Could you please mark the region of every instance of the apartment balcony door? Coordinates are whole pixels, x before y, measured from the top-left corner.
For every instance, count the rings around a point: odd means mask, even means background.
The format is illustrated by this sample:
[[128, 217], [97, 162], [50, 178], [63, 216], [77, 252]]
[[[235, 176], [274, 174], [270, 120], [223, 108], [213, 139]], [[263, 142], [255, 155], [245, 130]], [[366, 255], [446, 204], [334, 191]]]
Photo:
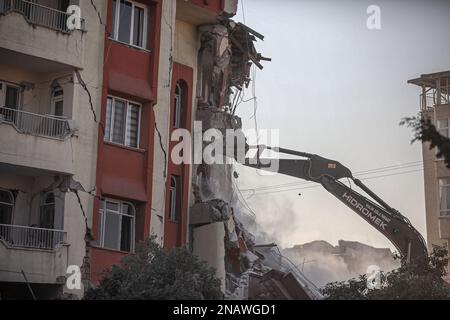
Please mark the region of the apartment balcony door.
[[19, 109], [20, 94], [20, 87], [4, 82], [0, 82], [0, 120], [2, 119], [8, 122], [16, 123], [17, 119], [17, 113], [18, 112], [14, 111]]
[[51, 104], [51, 114], [58, 117], [62, 117], [64, 114], [64, 92], [62, 88], [57, 88], [59, 89], [55, 89], [52, 95]]
[[17, 110], [19, 106], [20, 91], [20, 87], [4, 82], [0, 82], [0, 107], [4, 107]]

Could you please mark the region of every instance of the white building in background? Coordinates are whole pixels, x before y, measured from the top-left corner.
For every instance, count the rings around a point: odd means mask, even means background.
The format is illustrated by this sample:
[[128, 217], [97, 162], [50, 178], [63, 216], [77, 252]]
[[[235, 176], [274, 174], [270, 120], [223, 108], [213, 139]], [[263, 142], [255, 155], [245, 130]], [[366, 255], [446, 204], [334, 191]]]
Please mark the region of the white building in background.
[[[430, 150], [430, 143], [423, 143], [422, 149], [424, 166], [424, 181], [426, 213], [427, 243], [430, 252], [435, 245], [448, 247], [450, 238], [450, 171], [446, 166], [443, 158], [438, 158], [436, 149]], [[450, 137], [450, 71], [445, 71], [422, 75], [418, 78], [409, 80], [408, 83], [418, 85], [422, 91], [420, 95], [420, 111], [425, 117], [429, 117], [438, 130], [440, 134], [446, 137]]]

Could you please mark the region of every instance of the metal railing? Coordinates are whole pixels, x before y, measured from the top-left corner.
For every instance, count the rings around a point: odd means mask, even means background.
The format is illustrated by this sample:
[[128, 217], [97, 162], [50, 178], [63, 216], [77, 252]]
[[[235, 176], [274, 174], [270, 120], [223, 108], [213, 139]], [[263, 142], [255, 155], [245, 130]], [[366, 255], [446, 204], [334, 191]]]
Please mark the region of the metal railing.
[[[26, 19], [30, 23], [50, 28], [62, 32], [69, 33], [72, 31], [67, 26], [67, 22], [70, 16], [68, 13], [35, 3], [30, 1], [20, 0], [0, 0], [0, 13], [5, 14], [11, 12], [17, 12], [22, 14]], [[80, 25], [84, 26], [84, 20], [82, 20]]]
[[0, 239], [6, 242], [10, 247], [17, 248], [42, 249], [43, 250], [52, 250], [65, 242], [65, 232], [61, 230], [46, 229], [40, 228], [21, 226], [0, 224]]
[[19, 132], [32, 135], [63, 139], [71, 133], [67, 119], [59, 117], [46, 115], [42, 115], [19, 110], [5, 107], [0, 107], [0, 124], [1, 122], [12, 124]]

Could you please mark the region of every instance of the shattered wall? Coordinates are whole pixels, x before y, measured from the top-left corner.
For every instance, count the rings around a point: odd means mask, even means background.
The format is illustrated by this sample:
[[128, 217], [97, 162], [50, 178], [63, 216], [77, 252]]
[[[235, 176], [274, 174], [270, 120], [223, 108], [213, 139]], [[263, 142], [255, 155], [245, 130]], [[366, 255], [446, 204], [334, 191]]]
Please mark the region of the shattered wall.
[[[192, 181], [193, 187], [194, 202], [190, 210], [190, 227], [194, 252], [202, 259], [208, 261], [217, 271], [218, 277], [222, 279], [225, 292], [233, 292], [239, 284], [238, 278], [248, 269], [257, 258], [250, 250], [254, 243], [254, 237], [247, 232], [236, 216], [237, 211], [235, 181], [238, 175], [233, 164], [210, 164], [202, 163], [193, 167]], [[237, 130], [242, 128], [241, 119], [235, 115], [235, 105], [233, 100], [240, 91], [250, 83], [250, 68], [253, 63], [259, 64], [261, 56], [257, 54], [253, 43], [256, 39], [245, 26], [228, 19], [223, 19], [220, 23], [200, 26], [199, 30], [200, 46], [198, 57], [197, 108], [194, 120], [201, 121], [203, 132], [212, 128], [219, 130], [224, 136], [227, 129]], [[217, 245], [220, 241], [224, 245]]]

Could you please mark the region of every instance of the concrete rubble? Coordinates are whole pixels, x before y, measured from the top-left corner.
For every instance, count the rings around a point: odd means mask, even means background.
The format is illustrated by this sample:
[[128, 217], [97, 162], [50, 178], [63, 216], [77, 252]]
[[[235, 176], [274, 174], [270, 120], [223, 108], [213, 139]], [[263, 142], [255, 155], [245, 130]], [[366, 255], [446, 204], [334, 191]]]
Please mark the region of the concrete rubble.
[[[193, 202], [190, 209], [190, 225], [194, 252], [198, 250], [201, 258], [205, 260], [217, 270], [218, 275], [222, 280], [227, 299], [246, 299], [267, 297], [282, 298], [311, 299], [315, 296], [302, 287], [307, 286], [306, 281], [300, 282], [289, 268], [282, 264], [266, 264], [273, 259], [272, 254], [263, 254], [256, 249], [255, 238], [245, 227], [238, 217], [241, 213], [237, 200], [235, 181], [239, 176], [232, 164], [210, 164], [202, 163], [193, 167]], [[242, 128], [242, 121], [235, 113], [237, 105], [235, 101], [239, 94], [251, 82], [250, 73], [252, 64], [262, 69], [261, 60], [270, 60], [255, 51], [254, 41], [264, 39], [262, 35], [242, 24], [224, 18], [219, 24], [200, 26], [200, 47], [198, 60], [199, 82], [197, 93], [198, 103], [195, 120], [202, 122], [202, 130], [216, 129], [224, 133], [227, 129], [238, 130]], [[297, 288], [286, 289], [286, 281]], [[272, 290], [274, 284], [281, 290]], [[224, 245], [216, 245], [220, 241]]]
[[285, 248], [282, 253], [298, 265], [300, 265], [305, 275], [318, 286], [322, 286], [328, 283], [338, 281], [344, 281], [351, 278], [357, 277], [362, 274], [366, 274], [369, 266], [378, 266], [382, 271], [388, 272], [399, 267], [399, 261], [394, 260], [393, 254], [389, 248], [375, 248], [371, 246], [357, 242], [340, 240], [337, 246], [334, 246], [325, 241], [315, 241], [300, 245], [296, 245], [291, 248]]

